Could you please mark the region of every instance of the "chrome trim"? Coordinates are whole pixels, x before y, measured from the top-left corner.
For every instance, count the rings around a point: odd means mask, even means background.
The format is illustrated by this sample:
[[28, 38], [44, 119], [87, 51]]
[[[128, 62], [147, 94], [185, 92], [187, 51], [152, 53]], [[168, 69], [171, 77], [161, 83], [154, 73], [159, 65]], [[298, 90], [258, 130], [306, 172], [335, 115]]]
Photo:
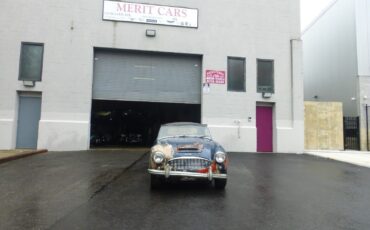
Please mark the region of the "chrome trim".
[[164, 174], [166, 178], [169, 178], [171, 169], [169, 165], [165, 165], [165, 172], [164, 170], [165, 174]]
[[[162, 175], [166, 177], [164, 178], [168, 178], [172, 176], [179, 177], [185, 177], [202, 178], [207, 179], [211, 182], [214, 178], [221, 179], [227, 179], [227, 174], [214, 174], [212, 170], [212, 161], [207, 159], [208, 158], [196, 157], [185, 157], [187, 156], [183, 157], [174, 158], [170, 160], [164, 165], [164, 169], [162, 170], [158, 169], [147, 169], [150, 174], [158, 175]], [[184, 160], [184, 164], [188, 161], [195, 160], [199, 160], [199, 162], [203, 162], [207, 163], [208, 172], [204, 173], [192, 172], [186, 171], [176, 170], [176, 165], [174, 166], [175, 168], [173, 168], [170, 164], [174, 161], [175, 165], [177, 160]]]
[[186, 157], [180, 157], [174, 158], [168, 161], [167, 164], [170, 165], [172, 171], [196, 171], [202, 169], [207, 168], [213, 163], [209, 159], [200, 157], [194, 157], [188, 156], [190, 157], [184, 156]]
[[[201, 173], [185, 172], [173, 171], [169, 171], [168, 174], [169, 177], [165, 177], [168, 178], [171, 176], [180, 177], [186, 177], [201, 178], [210, 179], [208, 180], [217, 179], [227, 179], [227, 174], [213, 174], [212, 170], [210, 170], [209, 173]], [[166, 172], [163, 170], [148, 169], [148, 171], [150, 174], [157, 175], [161, 175], [166, 176]]]
[[209, 159], [200, 157], [184, 156], [186, 157], [179, 157], [170, 159], [169, 161], [177, 160], [182, 159], [198, 159], [210, 161]]
[[208, 177], [209, 181], [212, 181], [213, 176], [212, 167], [211, 165], [208, 170]]
[[[214, 156], [215, 161], [220, 164], [224, 163], [226, 159], [227, 156], [225, 152], [221, 151], [217, 151]], [[221, 162], [219, 162], [215, 159], [217, 159], [217, 155], [219, 154], [223, 154], [225, 157], [225, 159]]]
[[[157, 151], [153, 152], [152, 151], [151, 157], [153, 162], [157, 164], [158, 166], [158, 164], [162, 164], [165, 160], [165, 156], [163, 152]], [[155, 162], [154, 158], [156, 155], [157, 154], [162, 156], [162, 161], [158, 163], [156, 162]]]

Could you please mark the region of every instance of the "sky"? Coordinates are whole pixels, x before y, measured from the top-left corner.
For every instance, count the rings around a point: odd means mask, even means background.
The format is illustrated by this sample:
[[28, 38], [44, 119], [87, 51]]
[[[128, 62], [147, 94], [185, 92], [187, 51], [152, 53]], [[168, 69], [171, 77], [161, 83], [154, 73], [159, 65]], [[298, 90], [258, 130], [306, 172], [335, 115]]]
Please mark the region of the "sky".
[[300, 0], [301, 2], [301, 29], [302, 31], [319, 15], [328, 5], [334, 1], [335, 0]]

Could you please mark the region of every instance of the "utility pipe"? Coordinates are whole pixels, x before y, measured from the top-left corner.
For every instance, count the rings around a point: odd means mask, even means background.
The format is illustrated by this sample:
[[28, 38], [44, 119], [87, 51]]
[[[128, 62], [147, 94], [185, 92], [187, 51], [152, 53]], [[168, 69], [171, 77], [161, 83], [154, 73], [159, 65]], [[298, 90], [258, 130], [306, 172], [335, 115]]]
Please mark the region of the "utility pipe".
[[369, 126], [368, 111], [368, 107], [369, 107], [366, 103], [365, 107], [366, 105], [366, 130], [367, 146], [367, 151], [369, 151]]

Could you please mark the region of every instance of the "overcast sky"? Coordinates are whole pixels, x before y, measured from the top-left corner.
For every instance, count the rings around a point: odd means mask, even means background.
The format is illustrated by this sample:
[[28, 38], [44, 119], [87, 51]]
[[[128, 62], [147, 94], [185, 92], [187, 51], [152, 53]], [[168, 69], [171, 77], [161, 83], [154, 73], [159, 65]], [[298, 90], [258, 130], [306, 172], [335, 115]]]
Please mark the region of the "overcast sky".
[[334, 1], [335, 0], [301, 0], [301, 29], [303, 30], [323, 11], [330, 3]]

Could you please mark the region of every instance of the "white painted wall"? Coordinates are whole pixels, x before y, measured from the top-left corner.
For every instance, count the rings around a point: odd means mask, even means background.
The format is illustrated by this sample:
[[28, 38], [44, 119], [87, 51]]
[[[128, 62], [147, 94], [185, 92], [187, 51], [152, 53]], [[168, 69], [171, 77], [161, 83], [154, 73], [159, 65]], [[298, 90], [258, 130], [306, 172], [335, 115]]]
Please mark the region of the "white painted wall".
[[[275, 103], [275, 151], [284, 152], [303, 152], [303, 110], [301, 68], [300, 62], [301, 48], [299, 43], [294, 45], [294, 67], [291, 62], [291, 40], [300, 37], [299, 17], [299, 0], [258, 0], [234, 0], [232, 4], [228, 1], [216, 0], [180, 0], [174, 5], [199, 9], [199, 28], [195, 29], [117, 22], [102, 21], [102, 0], [29, 1], [23, 0], [18, 1], [2, 0], [0, 4], [0, 36], [3, 40], [0, 44], [0, 70], [0, 137], [0, 148], [15, 148], [17, 105], [17, 91], [42, 91], [42, 113], [40, 122], [38, 147], [53, 150], [76, 150], [89, 148], [91, 98], [93, 67], [93, 48], [97, 47], [197, 54], [203, 54], [203, 75], [206, 69], [227, 70], [227, 56], [246, 57], [246, 92], [242, 93], [227, 92], [227, 85], [211, 85], [211, 93], [202, 95], [202, 121], [210, 126], [213, 136], [230, 151], [256, 152], [256, 118], [255, 110], [257, 101]], [[43, 80], [32, 89], [26, 88], [18, 80], [18, 69], [21, 41], [44, 43], [44, 59]], [[271, 99], [263, 99], [261, 95], [256, 93], [256, 58], [275, 59], [275, 93]], [[165, 0], [147, 0], [146, 3], [173, 5], [173, 1]], [[156, 38], [146, 38], [145, 29], [154, 29], [158, 32]], [[235, 120], [241, 120], [241, 135], [238, 139]], [[252, 118], [250, 123], [248, 117]]]

